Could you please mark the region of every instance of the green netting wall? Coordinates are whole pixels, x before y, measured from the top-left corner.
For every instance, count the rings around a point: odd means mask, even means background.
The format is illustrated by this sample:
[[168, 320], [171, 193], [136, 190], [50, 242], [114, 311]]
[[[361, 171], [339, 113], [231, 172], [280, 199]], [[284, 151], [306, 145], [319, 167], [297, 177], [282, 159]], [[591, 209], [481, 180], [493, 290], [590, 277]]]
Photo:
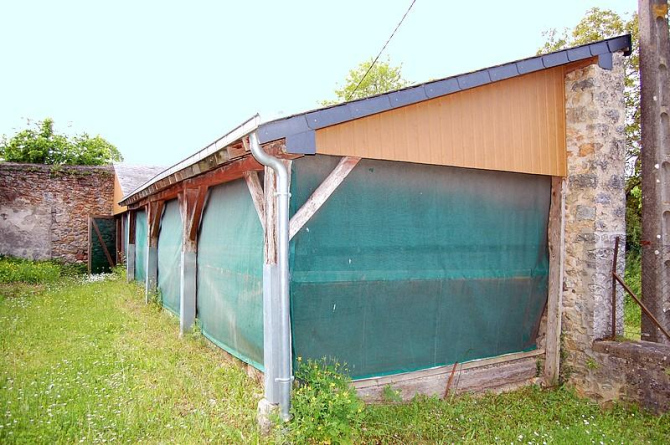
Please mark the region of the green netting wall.
[[198, 247], [197, 262], [197, 316], [201, 324], [203, 334], [230, 353], [260, 369], [263, 362], [263, 316], [262, 293], [263, 231], [248, 188], [244, 180], [238, 180], [211, 189], [201, 224]]
[[142, 282], [146, 282], [146, 266], [148, 246], [148, 225], [146, 211], [136, 211], [135, 246], [135, 250], [136, 254], [135, 259], [135, 280]]
[[123, 221], [124, 239], [123, 238], [124, 248], [124, 253], [126, 257], [128, 254], [129, 228], [129, 214], [127, 211], [122, 217]]
[[158, 267], [158, 275], [157, 279], [162, 305], [178, 316], [180, 312], [181, 257], [183, 234], [183, 229], [178, 200], [171, 200], [165, 204], [164, 211], [161, 220], [157, 249]]
[[[548, 259], [546, 233], [550, 195], [550, 177], [382, 161], [362, 160], [300, 233], [291, 241], [291, 308], [295, 356], [310, 358], [334, 357], [347, 363], [353, 378], [403, 372], [532, 349], [547, 296]], [[300, 158], [293, 163], [291, 213], [295, 212], [337, 164], [338, 158], [319, 156]]]

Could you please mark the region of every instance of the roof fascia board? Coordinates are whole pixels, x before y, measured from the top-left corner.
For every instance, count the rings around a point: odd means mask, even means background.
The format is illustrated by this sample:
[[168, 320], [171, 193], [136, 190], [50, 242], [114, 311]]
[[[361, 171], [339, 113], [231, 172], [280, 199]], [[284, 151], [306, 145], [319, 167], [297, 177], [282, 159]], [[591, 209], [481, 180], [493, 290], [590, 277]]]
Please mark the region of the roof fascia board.
[[231, 131], [194, 154], [162, 172], [143, 184], [122, 199], [119, 203], [124, 206], [134, 202], [143, 197], [141, 193], [161, 180], [166, 178], [170, 184], [179, 181], [177, 178], [168, 178], [169, 177], [175, 177], [178, 173], [191, 166], [224, 149], [231, 144], [249, 135], [259, 127], [260, 118], [258, 113]]

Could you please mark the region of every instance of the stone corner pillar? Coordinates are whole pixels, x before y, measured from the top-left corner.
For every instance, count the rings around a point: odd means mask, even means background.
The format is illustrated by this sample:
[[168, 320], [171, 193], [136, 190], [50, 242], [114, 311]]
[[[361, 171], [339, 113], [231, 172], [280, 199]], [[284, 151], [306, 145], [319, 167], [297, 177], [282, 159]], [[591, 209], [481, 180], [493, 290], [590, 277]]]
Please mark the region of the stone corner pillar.
[[[592, 345], [595, 340], [610, 337], [612, 333], [612, 267], [615, 239], [620, 236], [618, 268], [621, 275], [624, 269], [625, 223], [625, 120], [623, 60], [621, 54], [614, 54], [612, 70], [605, 70], [594, 64], [565, 74], [567, 166], [565, 209], [565, 238], [563, 300], [563, 348], [566, 354], [566, 364], [572, 372], [570, 379], [581, 393], [590, 394], [595, 383], [589, 381], [589, 371], [594, 367]], [[617, 297], [617, 333], [623, 333], [623, 291], [619, 290]]]

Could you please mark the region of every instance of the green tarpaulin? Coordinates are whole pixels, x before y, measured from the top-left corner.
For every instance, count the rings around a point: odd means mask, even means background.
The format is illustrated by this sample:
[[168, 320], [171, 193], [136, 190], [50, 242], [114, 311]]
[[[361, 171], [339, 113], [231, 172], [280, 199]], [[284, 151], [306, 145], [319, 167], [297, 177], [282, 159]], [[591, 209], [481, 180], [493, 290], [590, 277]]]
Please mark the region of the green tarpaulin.
[[259, 218], [253, 204], [250, 194], [244, 179], [211, 188], [201, 223], [197, 260], [197, 316], [201, 324], [203, 334], [228, 352], [258, 368], [262, 368], [263, 354], [262, 271], [263, 263], [263, 233]]
[[146, 268], [148, 245], [148, 225], [146, 211], [136, 211], [136, 223], [135, 246], [136, 255], [135, 258], [135, 280], [142, 282], [146, 282]]
[[[546, 302], [548, 261], [546, 233], [550, 193], [550, 177], [372, 160], [362, 160], [318, 212], [295, 237], [291, 244], [291, 295], [294, 354], [306, 358], [334, 357], [347, 363], [353, 378], [409, 371], [534, 348], [538, 325]], [[295, 212], [338, 163], [337, 157], [313, 156], [293, 161], [291, 212]]]
[[179, 316], [180, 308], [180, 272], [183, 230], [178, 200], [173, 200], [166, 203], [162, 217], [157, 248], [158, 264], [158, 289], [160, 293], [162, 305], [175, 314]]

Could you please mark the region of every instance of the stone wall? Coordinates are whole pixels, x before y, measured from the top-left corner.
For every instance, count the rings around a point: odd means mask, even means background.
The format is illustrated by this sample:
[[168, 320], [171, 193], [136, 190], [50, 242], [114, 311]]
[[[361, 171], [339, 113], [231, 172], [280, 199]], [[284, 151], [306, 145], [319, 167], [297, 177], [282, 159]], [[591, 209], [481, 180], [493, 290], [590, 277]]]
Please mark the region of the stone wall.
[[667, 412], [670, 408], [670, 346], [661, 344], [642, 341], [635, 342], [596, 341], [593, 346], [594, 357], [589, 363], [589, 368], [586, 380], [594, 384], [595, 396], [599, 402], [606, 404], [615, 401], [635, 402], [657, 413]]
[[111, 215], [114, 189], [114, 175], [112, 166], [95, 167], [83, 166], [50, 166], [2, 162], [0, 166], [0, 254], [33, 259], [60, 259], [66, 262], [88, 262], [88, 215]]
[[[625, 242], [625, 136], [624, 132], [625, 118], [622, 56], [617, 54], [614, 58], [614, 67], [611, 71], [592, 65], [566, 74], [566, 127], [568, 162], [568, 172], [565, 202], [565, 236], [562, 333], [565, 359], [560, 367], [570, 375], [570, 380], [581, 393], [592, 396], [597, 392], [596, 383], [591, 381], [590, 366], [594, 362], [593, 341], [611, 336], [612, 264], [615, 238], [620, 236], [622, 248]], [[617, 300], [617, 328], [623, 327], [623, 295], [620, 290]], [[620, 272], [624, 267], [624, 256], [621, 248], [619, 260]]]

